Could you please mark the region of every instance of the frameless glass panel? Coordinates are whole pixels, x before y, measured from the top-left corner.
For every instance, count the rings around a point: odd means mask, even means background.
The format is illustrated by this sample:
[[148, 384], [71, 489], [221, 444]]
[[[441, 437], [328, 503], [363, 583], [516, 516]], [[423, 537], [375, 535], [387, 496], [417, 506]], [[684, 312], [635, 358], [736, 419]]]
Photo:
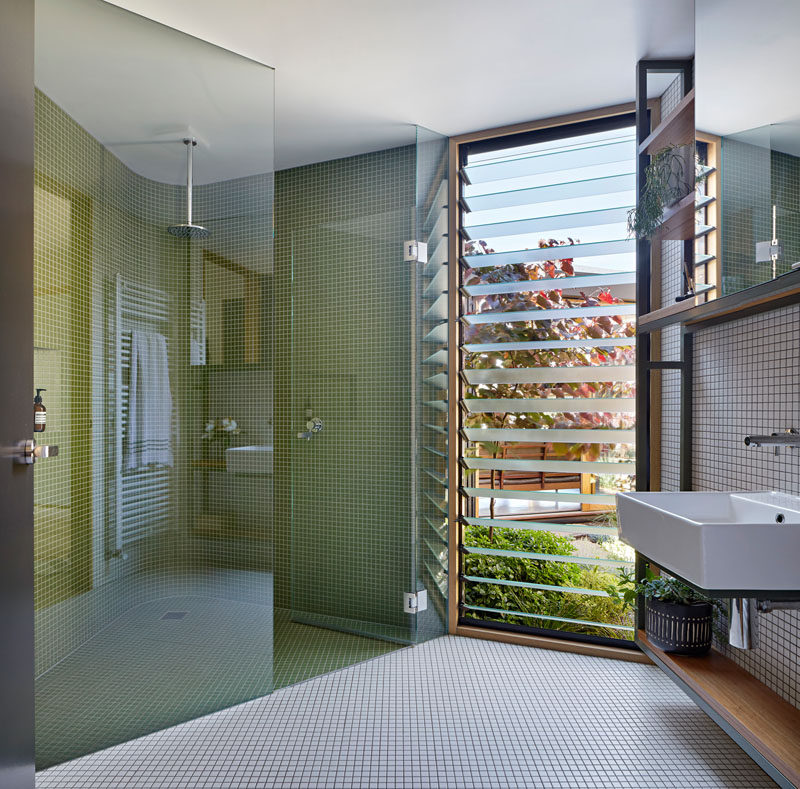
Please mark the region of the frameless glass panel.
[[[413, 126], [399, 135], [397, 147], [280, 172], [279, 176], [278, 234], [281, 300], [286, 299], [288, 326], [280, 371], [280, 435], [286, 439], [279, 458], [285, 458], [291, 478], [277, 484], [291, 502], [290, 569], [285, 596], [279, 587], [277, 650], [287, 649], [295, 656], [291, 674], [275, 683], [295, 681], [390, 650], [413, 640], [412, 616], [404, 612], [403, 593], [408, 592], [412, 571], [411, 428], [412, 264], [403, 262], [404, 241], [413, 238], [415, 205], [415, 151]], [[317, 643], [315, 654], [299, 655], [290, 643]]]
[[35, 466], [36, 640], [36, 758], [39, 769], [271, 692], [273, 684], [272, 369], [271, 343], [273, 144], [273, 70], [113, 6], [88, 0], [36, 0], [35, 381], [46, 410], [45, 439], [61, 447], [60, 455]]

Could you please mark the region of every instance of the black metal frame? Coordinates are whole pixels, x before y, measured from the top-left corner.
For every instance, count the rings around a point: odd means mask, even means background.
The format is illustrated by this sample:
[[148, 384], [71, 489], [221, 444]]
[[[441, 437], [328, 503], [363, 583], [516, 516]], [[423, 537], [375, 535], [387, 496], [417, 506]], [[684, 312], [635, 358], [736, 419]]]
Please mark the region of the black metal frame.
[[[674, 369], [681, 371], [680, 415], [680, 490], [691, 490], [691, 441], [692, 421], [691, 407], [693, 340], [691, 333], [683, 332], [681, 340], [681, 361], [657, 361], [651, 359], [651, 332], [636, 330], [636, 491], [646, 491], [651, 489], [651, 371]], [[651, 132], [651, 120], [648, 105], [647, 77], [652, 73], [674, 73], [682, 75], [684, 97], [693, 88], [693, 58], [678, 59], [640, 60], [636, 68], [636, 135], [639, 148]], [[651, 292], [652, 286], [651, 245], [647, 238], [638, 238], [636, 245], [636, 322], [652, 310]], [[650, 157], [646, 152], [639, 150], [637, 157], [636, 189], [637, 197], [643, 193], [646, 181], [645, 171]], [[639, 581], [644, 579], [646, 561], [637, 552], [635, 564], [635, 578]], [[639, 597], [636, 608], [636, 629], [644, 628], [644, 603]], [[694, 240], [686, 240], [682, 254], [693, 256]], [[684, 276], [684, 292], [688, 285]]]
[[[651, 371], [661, 369], [679, 369], [681, 373], [681, 490], [691, 489], [691, 441], [685, 441], [684, 429], [688, 430], [688, 438], [691, 439], [691, 376], [692, 343], [690, 334], [682, 338], [681, 362], [655, 362], [651, 360], [651, 332], [636, 332], [636, 488], [640, 491], [650, 490]], [[693, 59], [640, 60], [636, 65], [636, 115], [637, 145], [641, 145], [652, 131], [648, 105], [647, 78], [650, 73], [674, 73], [683, 75], [683, 96], [689, 93], [693, 85]], [[649, 239], [639, 238], [636, 245], [636, 297], [637, 321], [652, 310], [651, 245]], [[637, 196], [641, 194], [645, 186], [645, 172], [650, 156], [641, 150], [637, 157], [637, 169], [636, 182]], [[693, 255], [694, 241], [688, 239], [684, 244], [684, 255]]]

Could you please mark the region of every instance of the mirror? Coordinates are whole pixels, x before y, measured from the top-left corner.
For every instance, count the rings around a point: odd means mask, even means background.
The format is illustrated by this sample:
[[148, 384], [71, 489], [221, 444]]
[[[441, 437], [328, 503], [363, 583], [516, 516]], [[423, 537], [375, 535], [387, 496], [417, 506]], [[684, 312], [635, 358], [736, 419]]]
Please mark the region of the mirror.
[[718, 216], [720, 239], [716, 250], [721, 296], [779, 277], [800, 267], [800, 103], [793, 84], [800, 69], [800, 50], [795, 42], [800, 23], [800, 4], [791, 0], [696, 0], [695, 114], [698, 137], [717, 147]]

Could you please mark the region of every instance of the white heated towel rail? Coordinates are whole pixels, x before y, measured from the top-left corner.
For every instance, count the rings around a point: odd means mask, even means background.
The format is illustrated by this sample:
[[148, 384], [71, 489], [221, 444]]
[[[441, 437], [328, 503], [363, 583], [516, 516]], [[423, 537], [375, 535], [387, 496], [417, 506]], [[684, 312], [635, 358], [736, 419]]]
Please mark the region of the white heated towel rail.
[[121, 556], [125, 546], [165, 528], [172, 514], [172, 469], [166, 466], [151, 466], [134, 469], [125, 469], [124, 454], [128, 435], [130, 367], [131, 363], [131, 337], [134, 330], [160, 332], [167, 340], [168, 356], [170, 351], [169, 333], [170, 299], [167, 293], [159, 289], [129, 281], [118, 275], [116, 280], [114, 365], [115, 369], [115, 426], [116, 448], [115, 454], [116, 498], [115, 542], [113, 556]]

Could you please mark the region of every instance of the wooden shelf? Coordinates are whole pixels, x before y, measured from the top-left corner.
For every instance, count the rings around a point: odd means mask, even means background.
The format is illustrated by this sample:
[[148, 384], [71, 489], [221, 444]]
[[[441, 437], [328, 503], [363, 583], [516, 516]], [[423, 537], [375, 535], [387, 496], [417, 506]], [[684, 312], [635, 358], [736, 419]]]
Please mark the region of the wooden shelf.
[[695, 92], [693, 87], [683, 98], [676, 107], [651, 133], [639, 146], [639, 153], [653, 154], [669, 146], [684, 145], [694, 141], [695, 135], [695, 121], [694, 104]]
[[676, 302], [641, 316], [640, 317], [637, 324], [637, 330], [642, 331], [654, 331], [665, 326], [680, 322], [681, 315], [698, 306], [697, 297]]
[[688, 693], [723, 729], [783, 787], [800, 787], [800, 711], [779, 696], [738, 665], [714, 649], [706, 656], [682, 656], [665, 653], [650, 643], [644, 631], [639, 629], [635, 641], [648, 656]]
[[653, 241], [676, 240], [688, 240], [696, 237], [696, 227], [695, 214], [697, 209], [695, 203], [696, 196], [694, 190], [678, 202], [666, 210], [662, 218], [661, 226], [653, 237]]
[[673, 324], [683, 324], [692, 331], [776, 309], [793, 304], [800, 303], [800, 270], [794, 270], [767, 282], [724, 296], [703, 304], [694, 304], [693, 298], [639, 316], [637, 330], [641, 332], [654, 331]]

